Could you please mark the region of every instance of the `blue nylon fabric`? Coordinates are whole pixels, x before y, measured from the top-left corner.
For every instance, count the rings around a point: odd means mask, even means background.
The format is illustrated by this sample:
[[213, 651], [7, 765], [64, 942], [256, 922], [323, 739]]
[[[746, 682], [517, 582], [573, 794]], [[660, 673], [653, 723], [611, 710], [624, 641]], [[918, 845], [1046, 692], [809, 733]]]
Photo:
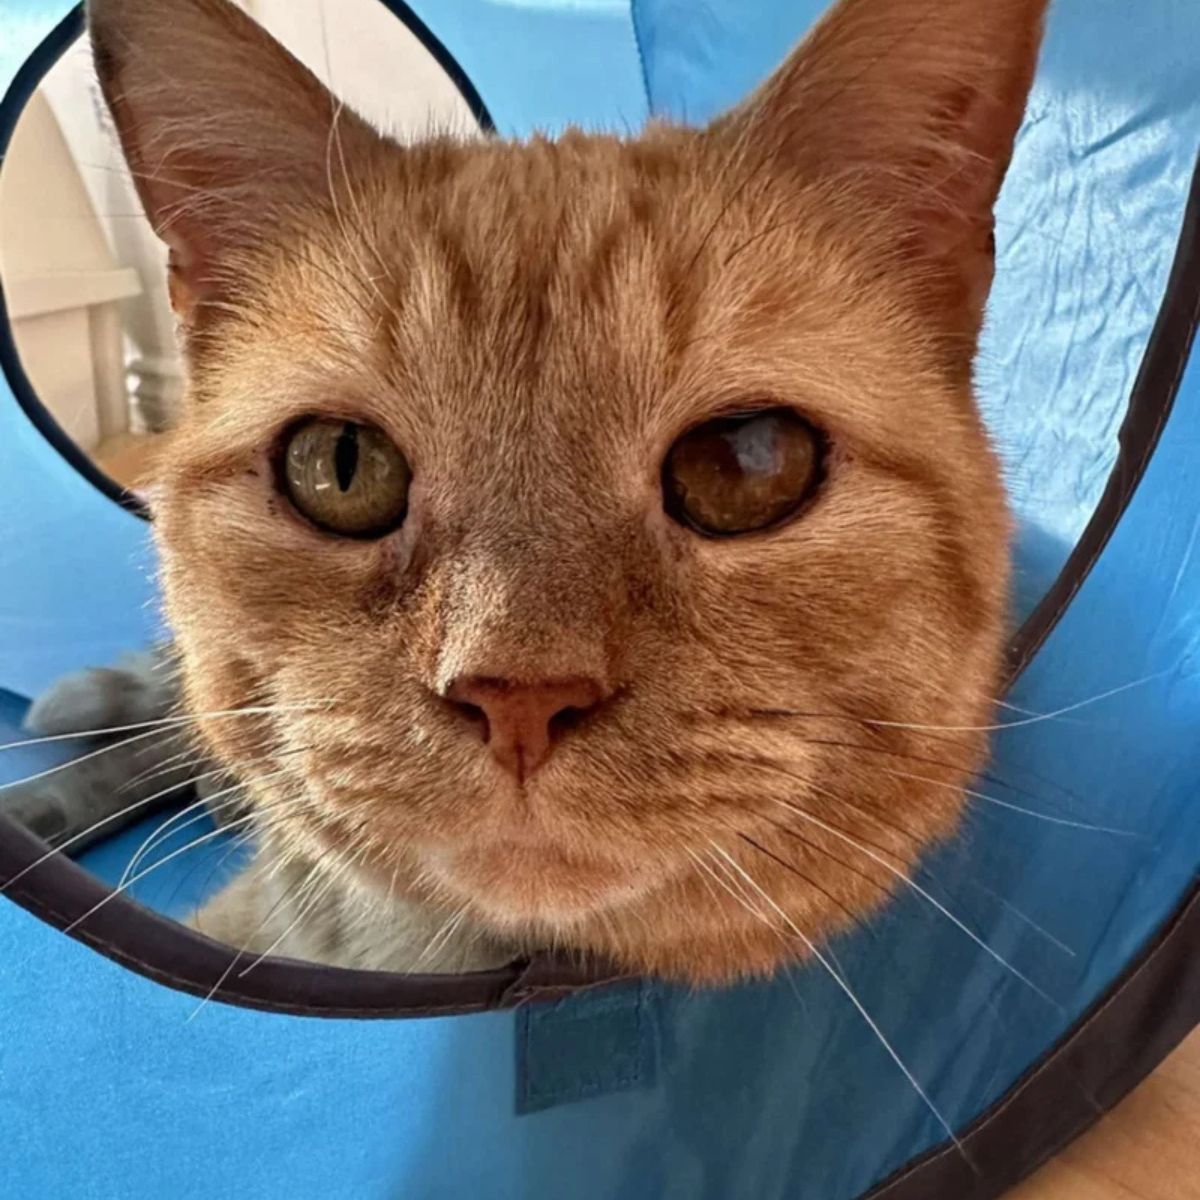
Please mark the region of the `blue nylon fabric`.
[[123, 653], [153, 641], [158, 628], [153, 558], [146, 524], [105, 497], [48, 446], [41, 434], [31, 425], [6, 388], [0, 385], [0, 511], [3, 515], [3, 536], [0, 540], [0, 631], [2, 638], [0, 685], [25, 696], [36, 695], [58, 677], [87, 664], [112, 662]]
[[594, 1097], [652, 1087], [656, 1079], [657, 1037], [652, 983], [640, 981], [572, 996], [554, 1002], [523, 1007], [517, 1014], [516, 1047], [517, 1074], [516, 1111], [523, 1115]]
[[409, 0], [412, 8], [452, 52], [484, 98], [501, 134], [520, 137], [535, 131], [555, 132], [572, 123], [588, 130], [640, 128], [647, 115], [648, 105], [627, 0]]
[[[514, 1015], [496, 1014], [402, 1022], [319, 1021], [210, 1006], [188, 1023], [197, 1001], [142, 980], [1, 902], [0, 1137], [14, 1195], [97, 1197], [461, 1197], [665, 1200], [849, 1200], [946, 1135], [831, 978], [814, 965], [764, 984], [702, 995], [655, 984], [642, 1000], [655, 1030], [656, 1078], [645, 1086], [515, 1118]], [[1008, 710], [990, 773], [1011, 784], [983, 783], [962, 838], [932, 858], [916, 881], [1053, 1001], [1013, 975], [921, 897], [907, 892], [866, 930], [835, 943], [830, 956], [942, 1114], [956, 1129], [997, 1099], [1100, 994], [1154, 933], [1195, 878], [1200, 851], [1198, 646], [1200, 496], [1190, 481], [1200, 454], [1200, 361], [1193, 361], [1145, 479], [1106, 552], [1009, 700], [1040, 713], [1123, 688], [1054, 720], [1032, 721]], [[1001, 261], [983, 390], [1023, 522], [1026, 602], [1043, 588], [1090, 514], [1114, 451], [1113, 434], [1162, 292], [1200, 133], [1188, 48], [1200, 43], [1200, 11], [1188, 0], [1060, 0], [1044, 69], [1002, 208]], [[718, 3], [674, 5], [428, 3], [420, 11], [468, 68], [503, 129], [553, 124], [587, 93], [591, 121], [618, 126], [646, 83], [653, 106], [699, 119], [758, 79], [816, 5]], [[147, 636], [137, 599], [149, 595], [142, 528], [61, 465], [0, 389], [0, 510], [5, 516], [0, 686], [27, 693], [24, 683]], [[602, 19], [613, 36], [554, 43], [593, 63], [577, 97], [560, 76], [552, 95], [524, 65], [545, 50], [537, 29], [594, 31]], [[0, 54], [14, 68], [61, 11], [55, 5], [0, 0]], [[996, 802], [1127, 833], [1100, 832], [1036, 818]], [[15, 776], [45, 759], [2, 755], [0, 769]], [[110, 878], [124, 858], [106, 848], [91, 861]], [[0, 719], [11, 730], [20, 706], [12, 700]], [[504, 24], [509, 33], [491, 42], [478, 33]]]

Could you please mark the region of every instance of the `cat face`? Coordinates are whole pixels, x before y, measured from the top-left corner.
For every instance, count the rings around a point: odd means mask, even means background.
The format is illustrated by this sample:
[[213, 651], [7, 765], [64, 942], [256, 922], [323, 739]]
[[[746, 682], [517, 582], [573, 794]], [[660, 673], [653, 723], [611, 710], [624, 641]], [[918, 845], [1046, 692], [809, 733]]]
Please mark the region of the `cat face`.
[[[149, 214], [173, 250], [174, 291], [190, 367], [189, 411], [164, 462], [155, 515], [165, 595], [195, 713], [274, 705], [255, 722], [202, 719], [205, 740], [255, 788], [268, 838], [338, 860], [354, 887], [411, 890], [510, 935], [602, 952], [633, 968], [708, 980], [769, 969], [879, 905], [929, 844], [953, 832], [999, 685], [1009, 527], [996, 465], [972, 402], [971, 363], [991, 270], [991, 211], [1033, 71], [1042, 1], [943, 3], [934, 29], [919, 25], [916, 0], [846, 0], [747, 105], [706, 129], [653, 128], [631, 141], [571, 133], [558, 141], [394, 144], [368, 130], [234, 8], [216, 0], [96, 0], [90, 8], [100, 73]], [[139, 64], [170, 59], [170, 79]]]

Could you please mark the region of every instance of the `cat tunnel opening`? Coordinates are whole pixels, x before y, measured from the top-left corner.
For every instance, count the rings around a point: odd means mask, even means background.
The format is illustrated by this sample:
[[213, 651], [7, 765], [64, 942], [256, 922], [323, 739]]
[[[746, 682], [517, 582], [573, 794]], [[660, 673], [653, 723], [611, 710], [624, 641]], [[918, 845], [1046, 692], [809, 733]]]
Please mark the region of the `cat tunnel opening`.
[[[1193, 886], [1154, 923], [1155, 935], [1134, 945], [1116, 976], [1097, 985], [1091, 1005], [1045, 1044], [998, 1100], [958, 1131], [979, 1171], [975, 1174], [944, 1144], [915, 1157], [868, 1193], [879, 1200], [915, 1200], [932, 1195], [981, 1200], [1006, 1186], [1083, 1128], [1148, 1072], [1200, 1017], [1200, 904]], [[1027, 704], [1023, 688], [1032, 688], [1033, 702], [1072, 655], [1063, 638], [1079, 636], [1095, 655], [1108, 639], [1141, 637], [1134, 606], [1119, 626], [1097, 597], [1113, 557], [1134, 554], [1120, 527], [1128, 519], [1145, 543], [1173, 510], [1151, 505], [1165, 484], [1152, 472], [1181, 437], [1179, 423], [1193, 420], [1192, 347], [1200, 301], [1200, 185], [1193, 179], [1190, 196], [1181, 198], [1182, 227], [1170, 275], [1120, 425], [1119, 448], [1094, 511], [1013, 639], [1010, 682]], [[530, 999], [559, 1000], [617, 980], [601, 963], [586, 970], [549, 956], [478, 976], [409, 977], [329, 969], [271, 958], [243, 977], [232, 974], [215, 998], [232, 1004], [273, 1013], [337, 1018], [463, 1014], [521, 1006]], [[28, 869], [45, 851], [40, 841], [0, 820], [0, 885], [21, 876], [4, 899], [149, 980], [203, 999], [230, 964], [230, 952], [139, 905], [118, 900], [97, 909], [108, 893], [105, 883], [62, 857]], [[113, 516], [79, 498], [91, 489], [102, 507], [144, 516], [138, 499], [116, 485], [81, 453], [39, 400], [18, 358], [0, 286], [0, 366], [12, 397], [0, 395], [9, 412], [0, 433], [21, 456], [54, 455], [87, 485], [68, 500], [83, 517], [72, 535], [84, 540]], [[18, 115], [45, 71], [82, 31], [80, 10], [74, 10], [18, 69], [0, 110], [0, 149], [8, 144]], [[481, 98], [442, 42], [411, 12], [414, 31], [422, 27], [484, 128], [492, 124]], [[1159, 786], [1159, 781], [1120, 777], [1130, 811], [1137, 811], [1140, 791]], [[633, 9], [642, 29], [641, 50], [653, 49], [653, 5]], [[31, 533], [22, 551], [30, 562], [50, 553]], [[0, 679], [17, 711], [29, 687]], [[1099, 638], [1078, 634], [1089, 620], [1108, 622]], [[643, 66], [652, 82], [664, 78], [652, 52]], [[1170, 705], [1169, 691], [1153, 693], [1159, 703]], [[1120, 713], [1135, 720], [1136, 705]], [[70, 585], [87, 591], [86, 578]], [[390, 5], [405, 20], [403, 5]]]

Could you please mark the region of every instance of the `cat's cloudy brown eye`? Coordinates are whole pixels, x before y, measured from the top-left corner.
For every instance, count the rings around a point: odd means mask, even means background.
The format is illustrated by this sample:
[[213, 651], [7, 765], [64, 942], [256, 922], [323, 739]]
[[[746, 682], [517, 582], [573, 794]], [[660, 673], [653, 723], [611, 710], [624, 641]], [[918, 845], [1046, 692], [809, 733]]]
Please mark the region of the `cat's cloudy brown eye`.
[[805, 421], [790, 409], [772, 409], [746, 415], [712, 420], [684, 434], [670, 450], [662, 473], [667, 511], [678, 520], [712, 535], [731, 536], [769, 528], [799, 510], [820, 482], [822, 449], [821, 436]]
[[311, 418], [292, 430], [285, 442], [281, 467], [282, 483], [293, 505], [316, 526], [345, 537], [368, 538], [381, 536], [397, 528], [406, 516], [411, 472], [404, 455], [384, 433], [374, 426], [343, 420]]

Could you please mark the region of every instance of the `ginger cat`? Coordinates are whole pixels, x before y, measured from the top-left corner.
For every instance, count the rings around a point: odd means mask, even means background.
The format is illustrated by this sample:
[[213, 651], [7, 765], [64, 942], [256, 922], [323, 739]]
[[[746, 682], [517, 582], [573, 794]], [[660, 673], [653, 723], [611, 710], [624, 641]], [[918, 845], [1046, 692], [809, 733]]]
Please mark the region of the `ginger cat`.
[[708, 983], [771, 970], [880, 906], [929, 846], [955, 832], [966, 782], [984, 759], [1006, 629], [1010, 521], [996, 463], [974, 405], [971, 370], [993, 268], [992, 212], [1033, 77], [1046, 0], [843, 0], [746, 103], [703, 129], [653, 124], [639, 136], [397, 144], [367, 126], [228, 0], [90, 0], [97, 69], [148, 216], [171, 249], [172, 293], [189, 368], [187, 413], [164, 458], [153, 521], [186, 705], [209, 752], [243, 784], [258, 827], [257, 863], [195, 917], [199, 929], [251, 951], [393, 969], [471, 969], [541, 945], [606, 956], [628, 968]]

